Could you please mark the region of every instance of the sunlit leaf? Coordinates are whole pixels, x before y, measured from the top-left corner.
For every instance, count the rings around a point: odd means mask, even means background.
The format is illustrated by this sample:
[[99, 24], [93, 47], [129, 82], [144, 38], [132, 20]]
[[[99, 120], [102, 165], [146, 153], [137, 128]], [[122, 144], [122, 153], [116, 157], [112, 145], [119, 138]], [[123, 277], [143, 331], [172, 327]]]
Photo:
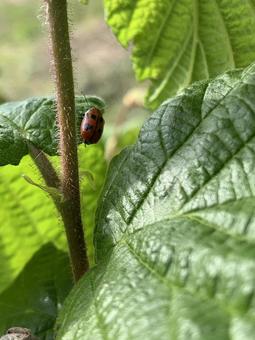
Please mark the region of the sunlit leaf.
[[38, 183], [43, 183], [41, 178], [34, 164], [27, 155], [21, 162], [18, 167], [10, 165], [0, 168], [0, 194], [1, 198], [0, 213], [1, 224], [0, 225], [0, 292], [7, 287], [23, 268], [26, 263], [42, 245], [51, 241], [61, 249], [66, 249], [66, 242], [61, 221], [53, 203], [49, 196], [42, 190], [27, 183], [22, 176], [24, 173]]
[[255, 60], [255, 0], [216, 0], [212, 1], [202, 0], [149, 0], [105, 0], [106, 18], [113, 31], [124, 46], [132, 45], [132, 56], [133, 64], [136, 75], [139, 80], [150, 79], [152, 83], [148, 94], [147, 103], [154, 108], [181, 89], [196, 80], [207, 79], [215, 76], [226, 70], [238, 67], [245, 67]]

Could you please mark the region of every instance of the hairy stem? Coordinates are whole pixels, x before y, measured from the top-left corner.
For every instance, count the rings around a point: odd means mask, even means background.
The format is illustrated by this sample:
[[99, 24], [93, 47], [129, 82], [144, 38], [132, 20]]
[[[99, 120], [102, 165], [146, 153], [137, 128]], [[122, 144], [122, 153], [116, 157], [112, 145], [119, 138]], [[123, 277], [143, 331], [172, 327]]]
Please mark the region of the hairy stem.
[[61, 213], [65, 227], [68, 242], [73, 273], [76, 281], [83, 275], [88, 268], [83, 229], [81, 218], [80, 197], [76, 135], [74, 88], [71, 51], [68, 28], [67, 5], [66, 0], [45, 0], [47, 8], [46, 9], [49, 26], [53, 66], [57, 95], [57, 113], [60, 135], [61, 175], [60, 181], [63, 198]]

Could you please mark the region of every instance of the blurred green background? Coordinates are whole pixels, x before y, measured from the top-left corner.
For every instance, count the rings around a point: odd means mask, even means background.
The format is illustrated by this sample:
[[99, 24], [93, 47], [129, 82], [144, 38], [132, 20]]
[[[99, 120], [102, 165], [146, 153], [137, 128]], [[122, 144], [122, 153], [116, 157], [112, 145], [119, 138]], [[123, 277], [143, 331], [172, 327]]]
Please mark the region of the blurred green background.
[[[92, 0], [86, 7], [77, 0], [69, 0], [69, 12], [74, 68], [75, 85], [77, 94], [93, 94], [104, 98], [107, 105], [105, 117], [106, 123], [104, 138], [106, 145], [106, 158], [110, 159], [121, 147], [134, 141], [141, 125], [148, 113], [143, 107], [144, 87], [138, 84], [135, 79], [128, 51], [121, 47], [104, 21], [103, 4], [101, 0]], [[5, 101], [19, 100], [33, 96], [51, 95], [55, 92], [49, 68], [49, 50], [43, 0], [1, 0], [0, 5], [0, 100]]]

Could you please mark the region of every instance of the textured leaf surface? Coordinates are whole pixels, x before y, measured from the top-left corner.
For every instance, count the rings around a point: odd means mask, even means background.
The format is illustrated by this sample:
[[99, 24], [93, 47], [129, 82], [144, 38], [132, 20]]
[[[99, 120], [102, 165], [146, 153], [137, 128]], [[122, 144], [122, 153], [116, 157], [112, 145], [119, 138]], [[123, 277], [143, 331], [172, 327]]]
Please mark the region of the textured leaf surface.
[[[20, 161], [22, 157], [28, 153], [27, 142], [31, 142], [39, 149], [44, 151], [49, 155], [56, 155], [58, 152], [58, 134], [56, 122], [56, 104], [53, 97], [35, 97], [19, 102], [13, 102], [0, 105], [0, 165], [12, 164], [17, 165]], [[90, 97], [78, 96], [76, 99], [77, 126], [79, 127], [84, 113], [92, 104], [100, 107], [104, 107], [104, 103], [101, 99], [92, 96]], [[78, 134], [77, 138], [78, 142], [81, 142], [79, 135], [79, 128], [77, 128]]]
[[111, 164], [97, 215], [96, 236], [97, 266], [83, 278], [68, 298], [58, 323], [60, 327], [58, 338], [62, 340], [73, 339], [160, 339], [233, 340], [254, 339], [255, 329], [255, 302], [254, 298], [255, 280], [255, 221], [254, 217], [255, 197], [255, 95], [255, 65], [243, 72], [237, 71], [225, 74], [210, 82], [198, 83], [162, 105], [146, 122], [135, 145], [122, 152]]
[[248, 66], [255, 58], [255, 1], [231, 0], [144, 0], [105, 0], [106, 15], [108, 23], [122, 44], [126, 47], [131, 43], [133, 44], [132, 58], [136, 75], [139, 80], [151, 79], [152, 83], [148, 97], [148, 103], [155, 108], [164, 100], [195, 80], [206, 79], [213, 77], [229, 69]]
[[51, 244], [47, 244], [40, 249], [27, 264], [23, 270], [9, 288], [0, 295], [0, 334], [3, 334], [9, 328], [15, 326], [23, 327], [31, 329], [33, 333], [38, 336], [40, 340], [49, 339], [53, 339], [53, 330], [57, 313], [60, 309], [65, 298], [72, 286], [71, 272], [69, 264], [69, 260], [67, 254], [57, 249]]

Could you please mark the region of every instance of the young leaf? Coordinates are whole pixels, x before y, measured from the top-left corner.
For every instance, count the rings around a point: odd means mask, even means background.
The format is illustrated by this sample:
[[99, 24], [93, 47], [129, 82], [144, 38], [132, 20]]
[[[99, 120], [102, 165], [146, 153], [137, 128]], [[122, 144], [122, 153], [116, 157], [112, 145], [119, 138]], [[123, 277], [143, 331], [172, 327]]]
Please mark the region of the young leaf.
[[53, 330], [57, 313], [60, 309], [65, 298], [72, 286], [72, 277], [67, 254], [55, 248], [52, 244], [48, 243], [35, 253], [31, 260], [28, 262], [23, 270], [9, 288], [4, 291], [0, 296], [0, 334], [4, 334], [8, 328], [15, 326], [30, 328], [33, 334], [38, 336], [39, 339], [53, 339]]
[[53, 187], [49, 187], [45, 185], [42, 185], [33, 181], [29, 176], [23, 174], [22, 176], [27, 183], [41, 189], [42, 190], [59, 200], [63, 200], [62, 194], [61, 193], [59, 189]]
[[139, 80], [151, 79], [152, 83], [148, 96], [147, 101], [150, 106], [155, 108], [164, 100], [195, 80], [206, 79], [213, 77], [229, 69], [248, 66], [255, 58], [255, 0], [249, 1], [238, 0], [214, 1], [182, 0], [153, 0], [149, 2], [132, 0], [105, 0], [106, 15], [108, 23], [122, 44], [126, 47], [131, 43], [133, 47], [132, 58], [136, 75]]
[[[56, 104], [53, 97], [35, 97], [19, 102], [13, 102], [0, 105], [0, 165], [5, 165], [10, 164], [17, 165], [20, 161], [22, 157], [28, 153], [27, 142], [28, 141], [32, 143], [39, 149], [45, 152], [49, 155], [54, 155], [58, 154], [58, 133], [56, 121]], [[104, 109], [104, 103], [100, 98], [93, 96], [88, 97], [82, 96], [77, 96], [76, 99], [77, 129], [77, 140], [79, 144], [81, 141], [79, 134], [79, 127], [85, 111], [93, 105]]]
[[124, 150], [111, 164], [97, 214], [95, 245], [98, 265], [83, 278], [69, 296], [58, 323], [60, 327], [57, 339], [65, 340], [70, 339], [193, 339], [200, 340], [253, 339], [255, 330], [255, 305], [254, 300], [255, 278], [255, 221], [254, 217], [255, 203], [255, 64], [246, 70], [227, 73], [211, 81], [195, 84], [176, 97], [165, 102], [146, 122], [135, 145]]

